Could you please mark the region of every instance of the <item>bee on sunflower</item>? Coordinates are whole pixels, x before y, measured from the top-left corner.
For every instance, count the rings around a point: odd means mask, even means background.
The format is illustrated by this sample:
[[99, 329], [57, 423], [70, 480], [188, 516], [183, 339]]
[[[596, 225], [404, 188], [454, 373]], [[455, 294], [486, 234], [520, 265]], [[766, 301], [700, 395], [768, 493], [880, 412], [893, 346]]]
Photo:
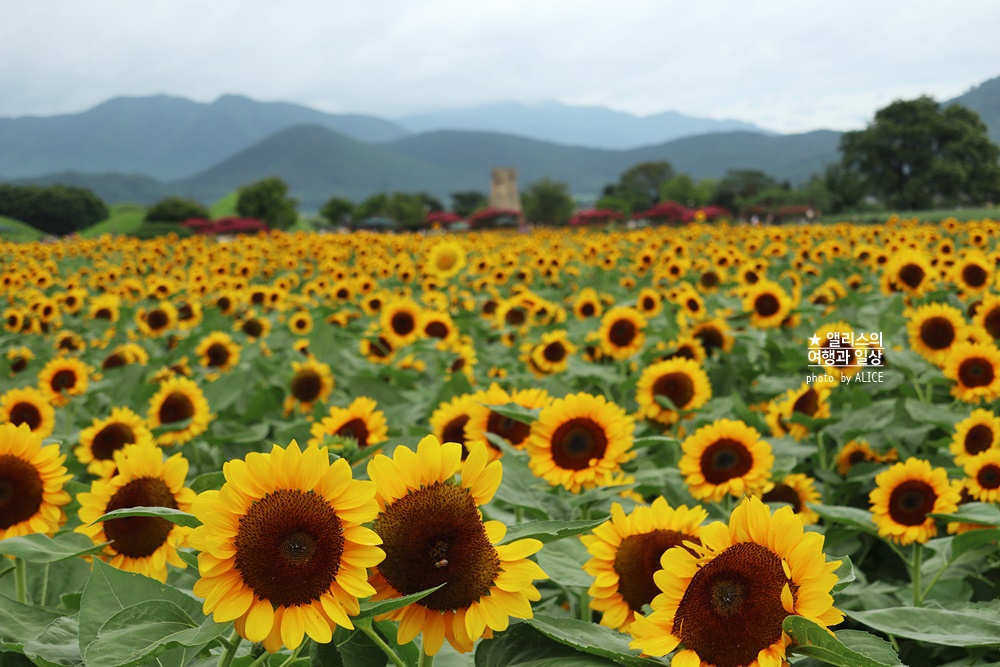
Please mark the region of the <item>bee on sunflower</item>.
[[41, 436], [31, 431], [27, 424], [0, 423], [0, 540], [36, 533], [53, 535], [66, 520], [66, 516], [62, 508], [72, 499], [63, 487], [72, 477], [63, 464], [66, 457], [62, 455], [58, 444], [43, 446]]
[[903, 545], [926, 542], [937, 534], [936, 520], [928, 515], [935, 513], [948, 513], [956, 511], [960, 496], [950, 483], [945, 468], [933, 468], [929, 462], [915, 458], [911, 458], [896, 464], [876, 477], [876, 488], [868, 495], [874, 522], [880, 535]]

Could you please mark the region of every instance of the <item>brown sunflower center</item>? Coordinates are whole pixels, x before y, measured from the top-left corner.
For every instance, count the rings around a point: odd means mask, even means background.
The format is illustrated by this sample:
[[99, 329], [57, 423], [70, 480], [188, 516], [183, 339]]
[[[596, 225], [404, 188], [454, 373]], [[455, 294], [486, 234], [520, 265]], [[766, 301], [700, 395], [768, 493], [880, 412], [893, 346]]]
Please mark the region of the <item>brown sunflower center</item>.
[[984, 452], [992, 446], [994, 437], [993, 431], [988, 425], [982, 424], [976, 424], [967, 431], [964, 441], [964, 449], [970, 455], [975, 455]]
[[77, 343], [71, 335], [63, 338], [59, 341], [59, 348], [65, 350], [69, 351], [73, 351], [77, 350]]
[[16, 524], [31, 518], [38, 511], [43, 499], [44, 485], [38, 470], [26, 460], [9, 454], [0, 455], [0, 530], [5, 530]]
[[792, 411], [809, 416], [815, 415], [819, 408], [819, 395], [813, 388], [809, 388], [794, 402]]
[[930, 348], [934, 350], [940, 350], [948, 348], [955, 341], [956, 333], [954, 327], [950, 321], [943, 317], [931, 317], [921, 324], [920, 331], [920, 337], [922, 342]]
[[933, 488], [925, 482], [918, 480], [909, 480], [896, 487], [891, 493], [888, 505], [890, 517], [898, 524], [909, 526], [915, 526], [923, 524], [926, 520], [928, 515], [933, 509], [937, 496]]
[[702, 286], [708, 288], [712, 288], [717, 287], [720, 283], [719, 275], [713, 271], [708, 271], [701, 274], [699, 281]]
[[160, 309], [154, 309], [147, 315], [147, 324], [154, 330], [159, 330], [165, 328], [169, 323], [169, 317], [166, 312]]
[[585, 302], [580, 308], [580, 313], [585, 317], [591, 317], [595, 315], [596, 311], [596, 306], [591, 302]]
[[800, 497], [794, 488], [786, 484], [778, 484], [771, 490], [762, 495], [763, 502], [777, 502], [786, 503], [790, 505], [795, 513], [801, 512], [802, 508], [802, 502]]
[[694, 396], [694, 382], [687, 374], [679, 372], [665, 374], [661, 376], [654, 382], [652, 391], [654, 395], [664, 396], [668, 397], [677, 408], [682, 409], [689, 404]]
[[556, 341], [545, 346], [543, 350], [543, 356], [549, 363], [558, 363], [564, 360], [566, 356], [566, 350], [564, 345], [560, 342]]
[[42, 424], [42, 414], [38, 407], [32, 403], [28, 402], [20, 402], [13, 405], [10, 409], [8, 415], [9, 422], [15, 425], [27, 424], [30, 429], [34, 431]]
[[651, 296], [647, 296], [643, 298], [641, 303], [643, 310], [649, 312], [654, 310], [656, 306], [655, 300]]
[[390, 321], [391, 327], [394, 333], [400, 336], [406, 336], [413, 332], [416, 326], [414, 316], [408, 312], [398, 312], [393, 314]]
[[737, 667], [750, 664], [756, 660], [759, 651], [779, 641], [782, 635], [782, 623], [787, 614], [781, 600], [782, 589], [789, 581], [784, 572], [780, 558], [763, 545], [747, 542], [734, 545], [721, 552], [694, 575], [677, 609], [672, 630], [673, 634], [680, 638], [686, 648], [695, 651], [703, 662], [721, 667]]
[[531, 429], [530, 425], [510, 418], [491, 411], [487, 421], [487, 431], [503, 437], [515, 446], [522, 444], [529, 434]]
[[427, 336], [440, 339], [444, 339], [448, 336], [449, 330], [447, 326], [442, 322], [436, 320], [429, 323], [425, 328], [425, 332]]
[[705, 449], [701, 456], [700, 465], [704, 477], [709, 483], [717, 485], [737, 477], [741, 477], [751, 470], [753, 463], [753, 457], [745, 444], [739, 441], [727, 438], [721, 438]]
[[444, 427], [441, 434], [441, 442], [447, 442], [464, 443], [464, 432], [465, 426], [469, 420], [469, 415], [463, 414], [452, 418]]
[[908, 264], [901, 268], [898, 274], [899, 279], [910, 288], [917, 288], [921, 283], [926, 275], [924, 269], [918, 265], [914, 264]]
[[53, 390], [60, 392], [73, 388], [77, 382], [77, 375], [75, 371], [71, 369], [64, 369], [56, 372], [52, 377], [50, 381], [50, 385]]
[[232, 301], [230, 297], [226, 296], [222, 296], [217, 299], [216, 304], [217, 307], [224, 312], [228, 312], [232, 306]]
[[693, 313], [697, 313], [700, 311], [701, 305], [699, 301], [693, 298], [686, 300], [685, 304], [688, 310]]
[[127, 360], [124, 354], [120, 352], [115, 352], [107, 357], [102, 364], [102, 369], [107, 370], [123, 366], [127, 364]]
[[380, 336], [377, 340], [372, 342], [369, 348], [371, 355], [376, 358], [386, 358], [392, 353], [392, 346], [386, 338]]
[[94, 316], [95, 319], [99, 319], [110, 320], [114, 318], [112, 312], [109, 308], [103, 307], [95, 311]]
[[644, 605], [650, 603], [659, 592], [653, 577], [654, 573], [660, 569], [660, 558], [664, 552], [673, 547], [680, 546], [685, 539], [700, 544], [699, 540], [692, 536], [672, 530], [655, 530], [651, 532], [628, 536], [618, 546], [613, 567], [619, 578], [618, 589], [619, 593], [633, 611], [641, 611]]
[[977, 474], [977, 481], [982, 488], [989, 490], [1000, 488], [1000, 467], [993, 464], [989, 464], [982, 467]]
[[527, 317], [526, 312], [521, 308], [512, 308], [507, 311], [504, 318], [506, 323], [511, 326], [520, 326], [526, 321]]
[[170, 394], [165, 398], [158, 412], [160, 423], [171, 423], [183, 421], [194, 417], [195, 408], [193, 403], [189, 397], [183, 393], [175, 392]]
[[321, 392], [323, 383], [320, 374], [313, 370], [307, 369], [298, 372], [292, 380], [290, 384], [290, 389], [293, 396], [298, 400], [305, 403], [310, 403], [317, 399]]
[[606, 451], [608, 443], [607, 436], [603, 427], [588, 417], [578, 417], [561, 424], [554, 432], [551, 439], [551, 452], [554, 462], [561, 468], [571, 470], [581, 470], [589, 468], [592, 460], [602, 458]]
[[772, 316], [778, 312], [780, 308], [780, 302], [777, 297], [769, 293], [758, 295], [754, 302], [754, 308], [757, 313], [764, 317], [768, 317]]
[[619, 319], [614, 322], [609, 329], [608, 337], [611, 343], [617, 347], [627, 347], [633, 342], [638, 332], [636, 325], [631, 320], [625, 319]]
[[263, 332], [263, 325], [257, 318], [252, 318], [243, 323], [242, 330], [244, 333], [253, 338], [260, 337]]
[[369, 431], [367, 425], [363, 419], [359, 418], [354, 418], [345, 423], [336, 431], [336, 435], [343, 437], [349, 437], [355, 439], [360, 447], [364, 447], [368, 445]]
[[[171, 523], [159, 517], [127, 517], [104, 522], [104, 532], [108, 539], [113, 542], [113, 549], [119, 553], [132, 558], [142, 558], [150, 556], [165, 543], [173, 527]], [[105, 513], [120, 509], [136, 507], [164, 507], [178, 509], [176, 501], [168, 486], [162, 479], [153, 477], [142, 477], [129, 482], [119, 489], [109, 500]]]
[[18, 356], [11, 362], [10, 367], [10, 371], [15, 374], [19, 373], [25, 370], [28, 364], [28, 359], [23, 356]]
[[105, 426], [93, 437], [92, 450], [94, 458], [100, 460], [112, 460], [114, 452], [120, 449], [127, 444], [136, 442], [136, 436], [131, 427], [126, 424], [118, 422], [113, 422]]
[[1000, 339], [1000, 307], [995, 307], [986, 313], [984, 320], [984, 327], [994, 339]]
[[311, 491], [295, 489], [280, 489], [255, 501], [240, 520], [235, 543], [236, 553], [235, 566], [245, 583], [259, 599], [270, 601], [275, 607], [309, 604], [328, 591], [339, 570], [345, 542], [341, 522], [333, 508], [320, 496]]
[[968, 387], [977, 387], [986, 386], [992, 383], [995, 377], [995, 373], [992, 365], [988, 359], [977, 357], [973, 357], [963, 360], [960, 364], [958, 370], [958, 376], [962, 384]]
[[964, 267], [962, 271], [962, 277], [965, 284], [975, 288], [983, 286], [986, 282], [989, 274], [984, 268], [976, 264], [969, 264]]
[[713, 327], [705, 327], [698, 331], [695, 335], [708, 354], [713, 354], [715, 350], [724, 348], [724, 337], [721, 331]]
[[230, 355], [229, 349], [225, 344], [216, 342], [212, 344], [206, 351], [206, 355], [209, 367], [221, 367], [225, 366], [229, 359]]
[[487, 594], [500, 571], [500, 562], [496, 550], [490, 543], [475, 503], [467, 490], [457, 485], [439, 482], [412, 492], [388, 505], [375, 521], [374, 530], [382, 539], [386, 558], [377, 568], [389, 584], [403, 595], [411, 594], [446, 583], [444, 587], [416, 603], [435, 611], [446, 611], [466, 608]]

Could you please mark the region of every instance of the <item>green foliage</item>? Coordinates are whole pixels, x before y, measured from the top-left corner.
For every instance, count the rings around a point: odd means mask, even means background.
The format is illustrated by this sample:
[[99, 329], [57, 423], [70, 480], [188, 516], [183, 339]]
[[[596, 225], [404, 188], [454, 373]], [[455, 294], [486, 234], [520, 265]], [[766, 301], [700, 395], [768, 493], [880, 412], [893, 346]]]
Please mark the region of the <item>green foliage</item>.
[[175, 234], [181, 238], [187, 237], [193, 235], [192, 230], [188, 228], [175, 223], [150, 222], [142, 225], [137, 229], [131, 232], [130, 235], [141, 239], [148, 239]]
[[616, 185], [612, 186], [610, 191], [603, 193], [616, 196], [628, 201], [630, 206], [633, 211], [645, 210], [654, 206], [660, 201], [662, 186], [674, 177], [674, 169], [668, 161], [654, 161], [636, 164], [622, 173]]
[[479, 209], [485, 208], [488, 204], [488, 200], [485, 194], [476, 190], [466, 190], [451, 193], [452, 207], [452, 211], [461, 217], [466, 218]]
[[567, 224], [574, 211], [574, 203], [567, 184], [543, 179], [530, 185], [522, 195], [522, 203], [526, 219], [532, 222], [553, 225], [563, 225]]
[[211, 219], [217, 219], [227, 217], [235, 217], [237, 214], [236, 206], [239, 195], [239, 191], [233, 191], [222, 197], [213, 203], [209, 209]]
[[240, 188], [236, 205], [237, 212], [241, 217], [262, 220], [271, 227], [277, 229], [287, 229], [294, 225], [297, 219], [297, 201], [287, 197], [288, 185], [282, 179], [275, 177], [267, 177], [251, 184]]
[[616, 211], [625, 216], [630, 216], [632, 212], [630, 203], [626, 200], [618, 196], [606, 194], [600, 197], [595, 204], [595, 208], [600, 209], [608, 209]]
[[60, 185], [43, 187], [28, 185], [23, 186], [0, 184], [0, 215], [20, 220], [43, 232], [54, 235], [69, 234], [83, 229], [107, 217], [108, 213], [107, 206], [91, 191], [83, 188]]
[[331, 197], [323, 206], [320, 210], [320, 215], [334, 225], [341, 225], [348, 224], [353, 220], [354, 205], [350, 200], [340, 197]]
[[136, 233], [147, 224], [144, 223], [145, 209], [140, 206], [132, 204], [116, 204], [111, 207], [109, 216], [96, 224], [84, 230], [80, 235], [86, 238], [95, 238], [104, 234], [120, 235], [130, 235]]
[[161, 200], [148, 209], [145, 216], [145, 222], [173, 222], [177, 223], [194, 218], [206, 219], [210, 217], [208, 209], [198, 202], [180, 197], [172, 196]]
[[380, 193], [373, 195], [358, 205], [355, 211], [355, 220], [360, 221], [375, 216], [382, 216], [393, 220], [408, 229], [416, 229], [423, 226], [427, 211], [423, 196], [400, 192], [395, 192], [390, 195], [385, 193]]
[[873, 121], [865, 130], [845, 133], [840, 142], [843, 165], [858, 172], [866, 181], [869, 191], [889, 206], [904, 209], [926, 208], [939, 203], [980, 203], [1000, 198], [1000, 149], [990, 141], [985, 125], [976, 113], [958, 104], [943, 108], [930, 97], [924, 96], [913, 100], [895, 102], [877, 112]]
[[696, 181], [686, 173], [679, 173], [662, 184], [660, 191], [660, 201], [674, 201], [690, 208], [704, 207], [711, 203], [711, 198], [718, 181], [714, 179], [703, 179]]
[[762, 171], [745, 169], [728, 170], [724, 177], [718, 182], [712, 195], [712, 204], [736, 211], [750, 203], [763, 192], [779, 186], [776, 180]]

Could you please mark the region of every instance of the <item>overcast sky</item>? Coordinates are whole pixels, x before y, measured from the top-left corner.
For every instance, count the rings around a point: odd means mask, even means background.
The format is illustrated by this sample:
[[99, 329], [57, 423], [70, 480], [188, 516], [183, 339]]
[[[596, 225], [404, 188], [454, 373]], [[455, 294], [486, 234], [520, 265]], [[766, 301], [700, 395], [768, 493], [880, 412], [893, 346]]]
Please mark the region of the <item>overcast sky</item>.
[[962, 2], [873, 0], [732, 2], [498, 0], [492, 3], [461, 0], [211, 0], [86, 0], [0, 0], [0, 116], [45, 115], [83, 110], [113, 96], [165, 93], [208, 102], [225, 93], [301, 103], [327, 111], [368, 113], [391, 118], [417, 112], [507, 101], [535, 102], [550, 99], [572, 104], [605, 106], [642, 115], [670, 110], [698, 116], [741, 119], [783, 132], [862, 127], [876, 109], [893, 100], [928, 93], [943, 101], [1000, 74], [1000, 1], [984, 0]]

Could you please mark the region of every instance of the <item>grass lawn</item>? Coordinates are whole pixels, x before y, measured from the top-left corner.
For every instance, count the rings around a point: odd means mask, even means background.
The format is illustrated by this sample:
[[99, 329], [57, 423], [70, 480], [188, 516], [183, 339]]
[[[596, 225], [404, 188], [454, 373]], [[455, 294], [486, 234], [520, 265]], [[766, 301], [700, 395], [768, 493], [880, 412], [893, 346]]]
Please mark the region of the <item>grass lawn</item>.
[[217, 219], [225, 217], [235, 217], [238, 215], [236, 209], [236, 204], [238, 196], [238, 192], [234, 191], [212, 204], [209, 208], [212, 219]]
[[45, 234], [31, 226], [18, 220], [2, 216], [0, 216], [0, 228], [5, 228], [11, 231], [0, 231], [0, 239], [18, 242], [31, 242], [43, 238]]
[[902, 219], [916, 218], [924, 222], [938, 223], [948, 218], [953, 217], [959, 221], [990, 219], [995, 220], [1000, 220], [1000, 207], [992, 208], [974, 208], [957, 210], [951, 209], [927, 210], [923, 211], [873, 212], [852, 214], [848, 213], [824, 216], [823, 222], [838, 222], [842, 221], [866, 224], [877, 224], [886, 222], [890, 215], [896, 215]]
[[82, 231], [81, 236], [85, 238], [94, 238], [105, 234], [120, 235], [127, 235], [135, 232], [142, 224], [146, 209], [140, 205], [123, 203], [112, 205], [110, 209], [110, 217]]

